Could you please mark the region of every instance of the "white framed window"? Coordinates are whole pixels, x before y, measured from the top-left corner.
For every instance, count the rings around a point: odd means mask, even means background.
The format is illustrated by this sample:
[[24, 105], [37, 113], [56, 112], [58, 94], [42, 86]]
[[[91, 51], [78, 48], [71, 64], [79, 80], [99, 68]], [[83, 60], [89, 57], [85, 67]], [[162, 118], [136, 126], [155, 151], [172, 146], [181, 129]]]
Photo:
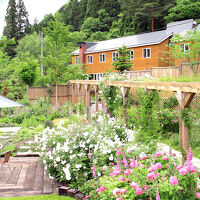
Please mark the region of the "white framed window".
[[143, 58], [151, 58], [151, 48], [144, 48], [143, 51]]
[[185, 44], [180, 44], [180, 48], [179, 46], [180, 50], [178, 51], [183, 52], [185, 52], [183, 53], [188, 52], [189, 52], [189, 43], [183, 43]]
[[130, 60], [133, 60], [134, 58], [134, 50], [131, 50], [130, 53]]
[[99, 54], [99, 63], [105, 63], [105, 58], [106, 60], [105, 54]]
[[80, 62], [80, 61], [79, 57], [75, 57], [75, 64], [79, 64]]
[[113, 52], [112, 55], [112, 61], [116, 61], [117, 60], [116, 57], [119, 57], [119, 52]]
[[93, 56], [92, 55], [88, 55], [87, 58], [87, 64], [93, 64]]

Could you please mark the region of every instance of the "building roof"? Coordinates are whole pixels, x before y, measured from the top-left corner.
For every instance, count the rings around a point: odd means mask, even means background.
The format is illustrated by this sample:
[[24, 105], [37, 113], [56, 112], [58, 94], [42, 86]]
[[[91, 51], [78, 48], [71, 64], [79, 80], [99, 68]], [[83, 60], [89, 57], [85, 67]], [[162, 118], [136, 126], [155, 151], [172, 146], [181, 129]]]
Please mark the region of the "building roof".
[[2, 96], [0, 96], [0, 108], [11, 107], [19, 107], [23, 106], [23, 105], [9, 99]]
[[[167, 24], [167, 29], [162, 31], [158, 31], [154, 32], [146, 33], [135, 35], [123, 37], [107, 40], [97, 42], [93, 43], [87, 43], [86, 41], [87, 47], [85, 54], [91, 53], [108, 51], [112, 50], [116, 50], [125, 45], [128, 48], [143, 46], [159, 44], [160, 43], [174, 34], [183, 34], [186, 32], [184, 31], [192, 30], [194, 27], [195, 21], [192, 19], [188, 19], [190, 20], [185, 20], [177, 22], [175, 22]], [[74, 50], [74, 55], [79, 55], [79, 49], [75, 51]]]

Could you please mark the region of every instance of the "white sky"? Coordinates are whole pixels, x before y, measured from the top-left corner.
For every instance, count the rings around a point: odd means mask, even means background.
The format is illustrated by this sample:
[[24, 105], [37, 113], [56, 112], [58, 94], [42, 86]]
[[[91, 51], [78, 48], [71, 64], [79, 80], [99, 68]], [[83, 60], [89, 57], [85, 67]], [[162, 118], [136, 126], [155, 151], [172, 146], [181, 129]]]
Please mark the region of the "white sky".
[[[25, 6], [28, 12], [29, 16], [29, 20], [32, 25], [33, 23], [35, 18], [37, 18], [40, 22], [46, 14], [55, 13], [60, 7], [66, 3], [67, 3], [68, 0], [23, 0], [25, 4]], [[0, 38], [2, 35], [3, 29], [5, 25], [5, 18], [7, 6], [8, 6], [8, 1], [10, 0], [0, 0]]]

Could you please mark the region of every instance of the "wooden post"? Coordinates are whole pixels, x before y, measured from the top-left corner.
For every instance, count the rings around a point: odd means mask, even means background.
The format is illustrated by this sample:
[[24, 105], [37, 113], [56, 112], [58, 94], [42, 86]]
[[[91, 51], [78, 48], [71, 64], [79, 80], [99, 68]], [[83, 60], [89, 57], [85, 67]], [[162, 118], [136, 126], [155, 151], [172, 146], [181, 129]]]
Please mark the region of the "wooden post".
[[89, 84], [85, 84], [86, 94], [86, 111], [87, 119], [89, 119], [89, 114], [90, 100], [90, 85]]
[[79, 104], [81, 104], [81, 97], [80, 92], [82, 84], [78, 83], [77, 86], [78, 90], [78, 94]]
[[95, 100], [96, 112], [100, 111], [99, 110], [99, 105], [98, 98], [99, 90], [98, 92], [99, 89], [97, 85], [94, 85], [95, 95]]
[[[189, 150], [189, 128], [185, 123], [185, 121], [181, 119], [179, 122], [179, 136], [180, 144], [183, 149], [184, 150], [185, 150], [187, 154]], [[176, 97], [179, 103], [179, 108], [181, 112], [181, 109], [184, 109], [189, 107], [195, 95], [195, 93], [191, 93], [187, 92], [177, 91], [176, 93]], [[182, 154], [182, 161], [184, 164], [185, 160], [185, 159]]]
[[123, 99], [124, 111], [124, 119], [126, 126], [127, 124], [127, 114], [126, 107], [127, 99], [130, 89], [131, 88], [124, 87], [119, 88], [121, 89]]
[[72, 83], [72, 103], [74, 106], [75, 102], [75, 84]]

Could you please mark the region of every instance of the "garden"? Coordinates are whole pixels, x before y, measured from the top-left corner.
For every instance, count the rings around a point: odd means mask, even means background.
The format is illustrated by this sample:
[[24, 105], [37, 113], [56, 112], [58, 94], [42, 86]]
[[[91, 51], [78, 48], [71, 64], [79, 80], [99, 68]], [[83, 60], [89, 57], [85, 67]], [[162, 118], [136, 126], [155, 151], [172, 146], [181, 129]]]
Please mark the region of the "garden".
[[[40, 99], [33, 103], [29, 102], [25, 97], [21, 103], [25, 106], [24, 107], [15, 109], [2, 109], [1, 114], [1, 126], [21, 126], [22, 128], [12, 140], [4, 148], [9, 148], [10, 143], [16, 144], [30, 139], [34, 141], [32, 148], [38, 152], [49, 176], [49, 178], [73, 189], [77, 189], [88, 199], [110, 200], [155, 199], [177, 200], [182, 199], [200, 199], [200, 194], [199, 183], [200, 171], [192, 163], [193, 156], [199, 157], [199, 120], [200, 112], [199, 108], [198, 97], [195, 106], [192, 106], [185, 110], [177, 110], [178, 103], [175, 97], [162, 98], [157, 90], [148, 90], [140, 89], [134, 92], [134, 96], [129, 94], [126, 104], [123, 104], [123, 100], [120, 89], [116, 87], [103, 85], [103, 81], [100, 85], [100, 98], [103, 109], [96, 113], [90, 113], [89, 118], [85, 114], [85, 107], [83, 103], [72, 105], [68, 102], [62, 105], [51, 105], [48, 99]], [[184, 119], [190, 130], [190, 150], [188, 154], [184, 151], [179, 144], [179, 120]], [[174, 152], [158, 151], [158, 143], [164, 143], [181, 152], [185, 157], [185, 163], [182, 163], [179, 157]], [[13, 153], [18, 148], [11, 146]], [[117, 80], [114, 76], [106, 80]], [[127, 120], [124, 120], [124, 112], [127, 116]], [[121, 76], [117, 81], [121, 80]]]

